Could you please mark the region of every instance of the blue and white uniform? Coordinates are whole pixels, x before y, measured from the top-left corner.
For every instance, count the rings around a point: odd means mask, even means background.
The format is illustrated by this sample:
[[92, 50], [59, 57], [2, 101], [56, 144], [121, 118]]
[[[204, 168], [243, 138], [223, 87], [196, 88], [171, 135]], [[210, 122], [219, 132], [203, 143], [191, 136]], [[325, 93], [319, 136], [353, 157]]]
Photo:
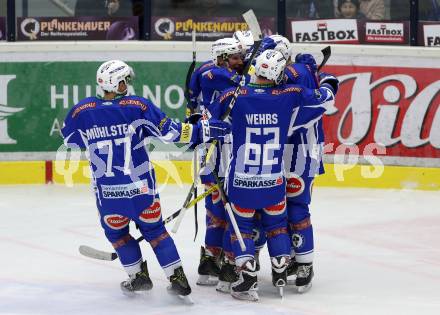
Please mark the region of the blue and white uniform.
[[159, 138], [166, 142], [198, 142], [200, 125], [193, 125], [177, 123], [168, 117], [149, 100], [136, 96], [122, 96], [109, 101], [98, 97], [90, 97], [81, 101], [72, 108], [67, 115], [62, 132], [67, 147], [86, 149], [92, 171], [96, 202], [100, 217], [100, 221], [107, 238], [112, 244], [128, 274], [133, 274], [139, 271], [142, 257], [138, 242], [129, 234], [129, 222], [133, 220], [146, 240], [150, 243], [160, 264], [168, 277], [173, 274], [174, 269], [181, 265], [178, 252], [162, 221], [161, 206], [156, 187], [155, 174], [144, 143], [148, 137]]
[[[238, 267], [255, 254], [254, 242], [252, 239], [254, 215], [256, 211], [261, 212], [261, 220], [268, 239], [269, 253], [271, 257], [290, 256], [291, 248], [287, 225], [286, 199], [286, 181], [284, 175], [283, 161], [284, 147], [289, 135], [299, 128], [310, 126], [322, 116], [327, 105], [333, 103], [333, 95], [328, 88], [310, 89], [295, 85], [264, 85], [250, 84], [242, 88], [230, 115], [232, 122], [232, 151], [226, 181], [226, 190], [238, 225], [246, 246], [246, 252], [241, 250], [233, 230], [230, 230], [233, 249]], [[217, 118], [222, 116], [231, 100], [234, 90], [228, 89], [208, 109], [213, 118]]]
[[[292, 257], [295, 256], [297, 261], [301, 263], [309, 263], [313, 261], [314, 242], [313, 237], [313, 229], [310, 218], [309, 205], [311, 201], [312, 188], [315, 175], [324, 173], [324, 169], [322, 161], [322, 151], [324, 140], [324, 135], [322, 119], [320, 119], [309, 128], [301, 128], [296, 131], [288, 138], [287, 147], [285, 154], [285, 162], [287, 182], [287, 208], [289, 227], [289, 231], [292, 241]], [[296, 63], [286, 67], [285, 72], [285, 82], [289, 84], [299, 84], [309, 88], [318, 88], [319, 84], [314, 71], [309, 64]]]

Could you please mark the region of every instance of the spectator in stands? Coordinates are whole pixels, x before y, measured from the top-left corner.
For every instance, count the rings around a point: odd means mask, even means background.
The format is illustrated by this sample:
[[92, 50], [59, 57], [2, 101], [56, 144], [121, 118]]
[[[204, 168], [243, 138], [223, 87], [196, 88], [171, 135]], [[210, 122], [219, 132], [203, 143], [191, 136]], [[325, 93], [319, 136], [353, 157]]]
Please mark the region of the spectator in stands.
[[[359, 0], [360, 8], [360, 12], [364, 15], [365, 15], [367, 19], [374, 20], [383, 20], [385, 17], [385, 5], [384, 0]], [[341, 17], [341, 13], [338, 8], [338, 0], [334, 0], [335, 10], [335, 16], [337, 17]], [[405, 2], [407, 6], [409, 4], [402, 0], [398, 1]]]
[[[333, 7], [332, 0], [291, 0], [288, 5], [289, 9], [288, 15], [295, 18], [319, 19], [333, 18]], [[294, 8], [294, 11], [290, 10], [290, 8]]]
[[343, 18], [352, 19], [364, 19], [365, 15], [360, 12], [360, 5], [358, 0], [338, 0], [338, 9], [341, 14], [342, 19]]
[[[419, 20], [425, 20], [430, 21], [428, 20], [439, 21], [440, 19], [440, 0], [419, 0]], [[406, 1], [398, 0], [390, 0], [390, 14], [392, 20], [409, 20], [410, 16], [410, 5]]]

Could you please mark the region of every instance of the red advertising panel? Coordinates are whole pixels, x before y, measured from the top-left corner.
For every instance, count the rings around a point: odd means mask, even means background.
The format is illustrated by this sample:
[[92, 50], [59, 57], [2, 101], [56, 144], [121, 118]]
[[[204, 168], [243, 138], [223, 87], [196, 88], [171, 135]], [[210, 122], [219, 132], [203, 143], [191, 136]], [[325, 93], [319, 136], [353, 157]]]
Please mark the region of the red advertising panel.
[[[191, 40], [192, 30], [195, 28], [197, 40], [213, 41], [225, 37], [231, 37], [235, 31], [240, 31], [247, 30], [248, 26], [241, 17], [199, 17], [195, 18], [189, 17], [165, 17], [152, 17], [152, 40]], [[267, 17], [260, 17], [258, 19], [262, 32], [266, 35], [270, 35], [275, 33], [275, 18]]]
[[137, 40], [139, 35], [138, 24], [138, 17], [122, 17], [118, 18], [98, 17], [26, 17], [22, 18], [17, 18], [17, 39], [21, 41], [38, 40]]
[[361, 154], [372, 155], [363, 151], [368, 144], [375, 143], [383, 145], [386, 149], [386, 156], [399, 157], [411, 157], [440, 158], [440, 72], [438, 68], [426, 69], [418, 68], [371, 66], [327, 66], [326, 71], [337, 75], [340, 81], [340, 88], [337, 95], [335, 107], [327, 112], [324, 118], [324, 125], [326, 137], [326, 143], [334, 143], [333, 148], [327, 146], [326, 153], [333, 154], [340, 144], [353, 144], [357, 145]]
[[383, 44], [408, 44], [409, 40], [409, 22], [363, 22], [362, 27], [364, 36], [363, 41], [364, 43]]

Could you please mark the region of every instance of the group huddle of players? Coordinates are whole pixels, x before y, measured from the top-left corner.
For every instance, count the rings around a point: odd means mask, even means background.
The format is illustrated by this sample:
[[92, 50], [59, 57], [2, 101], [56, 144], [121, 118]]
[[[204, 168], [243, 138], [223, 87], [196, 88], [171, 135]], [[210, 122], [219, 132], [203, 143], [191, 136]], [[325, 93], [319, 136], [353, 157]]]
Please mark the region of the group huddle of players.
[[[338, 87], [338, 80], [327, 73], [318, 74], [315, 59], [309, 54], [297, 54], [294, 64], [291, 59], [291, 46], [288, 40], [280, 35], [273, 35], [264, 38], [250, 71], [229, 116], [229, 120], [232, 124], [232, 141], [218, 148], [215, 161], [202, 170], [201, 179], [207, 190], [216, 184], [212, 171], [226, 177], [224, 186], [242, 237], [246, 245], [246, 251], [241, 250], [218, 191], [205, 198], [206, 222], [205, 246], [201, 250], [198, 285], [215, 285], [218, 291], [230, 293], [238, 299], [258, 300], [257, 285], [257, 272], [259, 268], [259, 251], [267, 244], [271, 260], [273, 285], [280, 288], [288, 285], [287, 276], [295, 277], [294, 283], [299, 293], [310, 289], [313, 276], [313, 229], [311, 224], [309, 207], [314, 176], [324, 172], [321, 156], [324, 137], [321, 117], [326, 107], [331, 104]], [[241, 81], [243, 69], [254, 46], [252, 35], [248, 32], [236, 32], [233, 37], [218, 40], [212, 44], [212, 60], [205, 62], [193, 72], [189, 87], [190, 101], [187, 108], [188, 121], [196, 120], [200, 114], [204, 117], [220, 119], [230, 104], [235, 88]]]
[[[212, 59], [204, 63], [193, 72], [190, 82], [187, 123], [180, 123], [168, 117], [147, 98], [127, 94], [128, 86], [134, 75], [133, 69], [121, 60], [110, 60], [98, 67], [96, 79], [105, 95], [85, 98], [73, 107], [66, 116], [62, 133], [67, 147], [85, 149], [92, 171], [92, 182], [101, 223], [106, 237], [113, 246], [129, 278], [121, 283], [123, 293], [130, 295], [151, 289], [153, 285], [138, 242], [130, 235], [129, 224], [132, 220], [151, 247], [170, 282], [169, 291], [181, 297], [189, 298], [191, 288], [185, 275], [177, 249], [162, 220], [161, 204], [156, 187], [154, 170], [145, 145], [146, 138], [155, 137], [167, 142], [180, 142], [198, 145], [196, 150], [206, 152], [205, 146], [216, 144], [216, 151], [200, 171], [200, 177], [207, 190], [217, 184], [224, 189], [217, 189], [205, 199], [206, 215], [205, 245], [201, 251], [198, 285], [216, 285], [217, 291], [230, 293], [235, 298], [256, 301], [258, 297], [259, 252], [267, 243], [272, 271], [272, 283], [281, 290], [290, 283], [287, 277], [294, 276], [293, 284], [300, 293], [310, 289], [313, 273], [313, 235], [309, 207], [314, 176], [323, 172], [321, 157], [324, 139], [321, 118], [327, 107], [333, 104], [339, 81], [332, 75], [317, 72], [316, 62], [311, 55], [297, 55], [294, 64], [291, 60], [291, 47], [287, 39], [279, 35], [265, 37], [249, 73], [242, 73], [255, 45], [249, 32], [236, 32], [233, 37], [218, 40], [212, 44]], [[232, 218], [225, 212], [225, 204], [233, 214]]]

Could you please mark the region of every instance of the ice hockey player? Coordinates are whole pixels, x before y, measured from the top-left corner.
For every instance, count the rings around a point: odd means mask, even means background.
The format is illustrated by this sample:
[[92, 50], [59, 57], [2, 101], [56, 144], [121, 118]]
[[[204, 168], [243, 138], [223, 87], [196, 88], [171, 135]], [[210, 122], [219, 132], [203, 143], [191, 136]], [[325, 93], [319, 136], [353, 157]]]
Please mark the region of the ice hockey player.
[[[321, 118], [308, 128], [300, 128], [289, 137], [285, 155], [285, 161], [287, 181], [287, 208], [289, 227], [289, 232], [292, 242], [291, 260], [287, 272], [287, 276], [296, 275], [295, 284], [299, 293], [306, 292], [312, 286], [314, 248], [313, 229], [310, 218], [309, 207], [311, 200], [313, 182], [316, 175], [325, 173], [322, 158], [324, 142], [324, 130]], [[295, 59], [295, 63], [287, 66], [285, 70], [285, 83], [290, 84], [299, 84], [309, 88], [318, 88], [317, 66], [313, 56], [306, 54], [298, 54]], [[319, 79], [332, 85], [333, 91], [337, 94], [338, 86], [337, 78], [322, 72]]]
[[[202, 67], [194, 73], [191, 80], [192, 100], [195, 101], [196, 94], [199, 90], [200, 108], [202, 112], [205, 108], [216, 99], [221, 92], [228, 88], [236, 86], [241, 78], [239, 74], [243, 69], [243, 48], [240, 42], [232, 38], [224, 38], [214, 42], [212, 46], [212, 60], [214, 67], [206, 66], [202, 72]], [[220, 272], [219, 261], [225, 239], [225, 230], [226, 224], [224, 207], [220, 199], [219, 191], [216, 191], [205, 198], [206, 220], [205, 247], [201, 247], [201, 252], [200, 263], [198, 267], [199, 277], [196, 284], [203, 285], [216, 285], [218, 281], [218, 277]], [[213, 159], [213, 163], [209, 162], [207, 167], [201, 170], [201, 181], [207, 190], [215, 184], [215, 180], [211, 173], [213, 169], [218, 172], [220, 161], [220, 150], [216, 150], [215, 158]], [[194, 114], [188, 120], [194, 123], [202, 115]], [[199, 155], [203, 158], [204, 150], [199, 150]]]
[[[283, 175], [283, 151], [288, 135], [301, 127], [310, 125], [324, 113], [326, 107], [333, 105], [333, 87], [323, 82], [321, 89], [308, 89], [301, 86], [278, 84], [282, 83], [286, 61], [280, 52], [268, 49], [256, 59], [255, 69], [256, 81], [242, 88], [230, 115], [232, 120], [232, 156], [225, 184], [226, 190], [240, 231], [247, 249], [242, 251], [237, 241], [237, 237], [230, 226], [232, 245], [235, 256], [235, 262], [239, 272], [239, 279], [231, 285], [231, 295], [236, 298], [254, 301], [258, 300], [256, 266], [254, 244], [252, 237], [254, 215], [256, 211], [261, 213], [261, 219], [266, 234], [269, 253], [272, 265], [272, 281], [275, 287], [285, 287], [287, 280], [286, 270], [289, 262], [291, 249], [287, 223], [285, 179]], [[228, 89], [208, 108], [213, 118], [221, 117], [233, 96], [233, 90]]]
[[127, 96], [127, 87], [134, 75], [132, 68], [122, 61], [112, 60], [102, 64], [97, 71], [97, 83], [105, 93], [103, 97], [89, 97], [82, 100], [71, 109], [67, 115], [62, 131], [67, 147], [85, 149], [92, 170], [93, 182], [101, 224], [107, 238], [114, 248], [122, 264], [129, 276], [128, 280], [122, 282], [120, 286], [124, 294], [133, 294], [138, 291], [150, 290], [153, 285], [149, 275], [146, 261], [143, 261], [139, 244], [129, 233], [129, 224], [132, 219], [138, 226], [141, 233], [151, 246], [170, 283], [169, 291], [184, 298], [192, 292], [184, 273], [178, 252], [162, 221], [160, 200], [155, 185], [155, 174], [143, 142], [149, 137], [155, 137], [167, 142], [181, 142], [185, 143], [207, 141], [213, 138], [221, 138], [228, 132], [229, 126], [222, 122], [213, 120], [200, 122], [194, 125], [178, 123], [168, 117], [150, 101], [142, 97], [134, 96]]

